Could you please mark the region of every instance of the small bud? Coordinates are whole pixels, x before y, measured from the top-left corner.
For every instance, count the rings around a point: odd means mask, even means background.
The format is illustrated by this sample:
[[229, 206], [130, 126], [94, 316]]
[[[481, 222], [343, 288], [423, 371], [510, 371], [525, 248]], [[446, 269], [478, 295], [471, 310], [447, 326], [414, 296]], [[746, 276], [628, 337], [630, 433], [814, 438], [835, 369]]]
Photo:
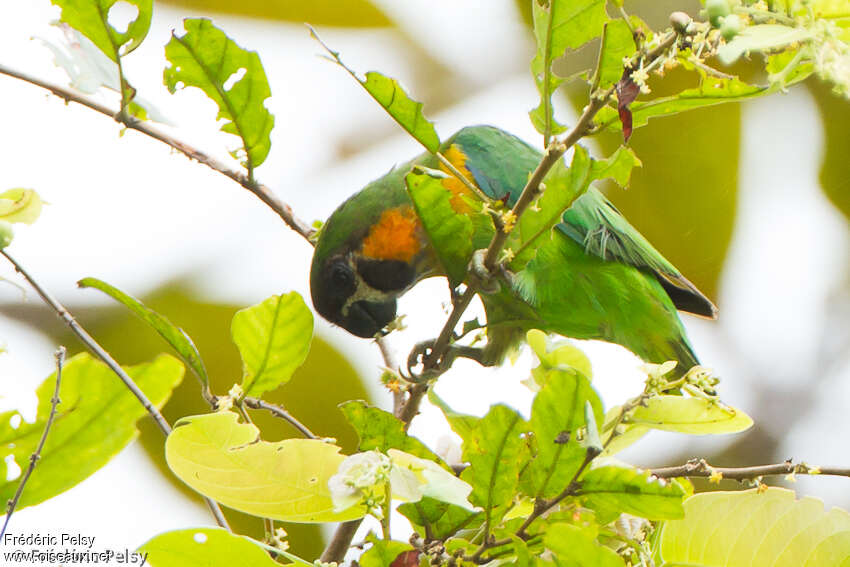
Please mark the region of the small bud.
[[669, 20], [671, 25], [678, 34], [686, 34], [692, 21], [691, 17], [686, 13], [681, 11], [677, 11], [670, 14]]
[[723, 475], [722, 472], [713, 469], [709, 477], [709, 482], [715, 484], [719, 484], [722, 479], [723, 479]]

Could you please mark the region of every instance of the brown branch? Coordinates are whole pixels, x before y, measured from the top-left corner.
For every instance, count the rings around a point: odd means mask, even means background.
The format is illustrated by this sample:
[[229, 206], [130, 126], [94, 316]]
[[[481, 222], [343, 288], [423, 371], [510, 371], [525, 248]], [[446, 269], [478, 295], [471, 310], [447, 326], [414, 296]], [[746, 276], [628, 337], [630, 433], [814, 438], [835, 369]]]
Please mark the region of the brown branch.
[[0, 74], [15, 78], [45, 89], [68, 102], [74, 102], [111, 118], [129, 129], [135, 130], [159, 141], [182, 153], [190, 159], [195, 160], [230, 178], [252, 193], [276, 213], [286, 224], [309, 242], [309, 238], [315, 231], [310, 225], [296, 216], [290, 205], [279, 199], [267, 186], [253, 181], [249, 175], [240, 170], [234, 169], [223, 162], [156, 128], [149, 123], [140, 121], [122, 112], [117, 112], [105, 105], [65, 87], [48, 82], [0, 64]]
[[0, 529], [0, 541], [2, 541], [10, 520], [22, 495], [24, 488], [34, 469], [40, 457], [48, 435], [57, 413], [57, 408], [60, 401], [59, 395], [60, 389], [62, 371], [65, 359], [66, 350], [64, 346], [60, 346], [55, 354], [56, 366], [56, 375], [54, 391], [51, 401], [51, 408], [41, 437], [37, 445], [35, 450], [29, 458], [29, 465], [20, 482], [12, 499], [7, 503], [6, 516], [2, 529]]
[[747, 480], [752, 480], [765, 476], [788, 475], [824, 475], [850, 477], [850, 468], [826, 467], [820, 467], [805, 463], [795, 463], [790, 459], [782, 463], [732, 468], [710, 466], [704, 459], [694, 459], [682, 465], [654, 469], [650, 469], [651, 474], [658, 478], [697, 477], [711, 477], [742, 481]]
[[[90, 351], [113, 371], [137, 399], [153, 419], [162, 433], [166, 436], [171, 432], [171, 428], [167, 421], [133, 380], [100, 344], [81, 326], [67, 309], [63, 306], [44, 288], [4, 249], [0, 249], [0, 255], [4, 256], [34, 289], [46, 304], [50, 306], [87, 348]], [[219, 526], [230, 529], [217, 502], [205, 497], [205, 502], [213, 514]]]
[[319, 437], [282, 407], [254, 397], [246, 397], [242, 400], [247, 407], [254, 409], [260, 409], [268, 411], [274, 415], [285, 420], [302, 433], [307, 439], [319, 439]]

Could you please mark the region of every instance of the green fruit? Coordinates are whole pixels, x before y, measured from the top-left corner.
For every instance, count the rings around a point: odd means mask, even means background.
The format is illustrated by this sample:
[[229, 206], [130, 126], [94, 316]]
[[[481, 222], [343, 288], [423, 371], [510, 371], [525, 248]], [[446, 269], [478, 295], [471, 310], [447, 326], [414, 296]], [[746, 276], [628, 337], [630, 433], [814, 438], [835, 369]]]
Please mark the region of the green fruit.
[[0, 250], [6, 247], [12, 242], [14, 235], [12, 224], [6, 221], [0, 220]]
[[731, 12], [731, 8], [728, 0], [706, 0], [705, 6], [707, 14], [712, 26], [717, 27], [721, 24], [720, 19], [728, 16]]
[[744, 24], [740, 17], [734, 14], [724, 17], [720, 28], [720, 32], [724, 39], [728, 41], [732, 39], [741, 32], [744, 27]]

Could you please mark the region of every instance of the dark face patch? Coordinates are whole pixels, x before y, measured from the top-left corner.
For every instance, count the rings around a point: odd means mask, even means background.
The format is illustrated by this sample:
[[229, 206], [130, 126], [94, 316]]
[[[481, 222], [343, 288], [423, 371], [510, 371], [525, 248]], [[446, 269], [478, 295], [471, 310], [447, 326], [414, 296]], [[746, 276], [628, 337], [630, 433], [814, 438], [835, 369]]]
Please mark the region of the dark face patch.
[[320, 273], [311, 275], [311, 288], [314, 306], [321, 315], [332, 322], [338, 322], [343, 306], [356, 289], [356, 280], [354, 272], [343, 257], [336, 257], [331, 259], [319, 266], [313, 265], [314, 270], [319, 269]]
[[374, 289], [384, 292], [401, 291], [407, 288], [414, 281], [415, 273], [412, 265], [406, 262], [397, 260], [383, 260], [359, 259], [357, 263], [358, 272], [364, 282]]
[[362, 300], [353, 303], [349, 308], [348, 315], [339, 321], [339, 325], [355, 335], [364, 338], [372, 338], [396, 317], [396, 301], [376, 302]]

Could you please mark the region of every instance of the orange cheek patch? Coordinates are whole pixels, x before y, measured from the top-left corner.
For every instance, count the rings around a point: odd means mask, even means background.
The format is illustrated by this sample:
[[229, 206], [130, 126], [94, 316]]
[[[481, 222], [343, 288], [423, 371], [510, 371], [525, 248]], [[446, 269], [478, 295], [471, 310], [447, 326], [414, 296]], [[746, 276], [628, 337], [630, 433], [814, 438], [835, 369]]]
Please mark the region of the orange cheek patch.
[[[450, 203], [455, 212], [465, 214], [472, 212], [473, 209], [468, 202], [468, 199], [477, 200], [477, 198], [470, 189], [459, 180], [451, 174], [447, 167], [441, 164], [440, 169], [451, 176], [442, 180], [442, 185], [452, 193]], [[457, 169], [464, 174], [467, 179], [474, 183], [474, 177], [466, 167], [467, 156], [455, 145], [451, 145], [445, 153], [446, 159]]]
[[408, 205], [384, 211], [379, 220], [371, 229], [369, 233], [363, 241], [361, 252], [365, 257], [384, 260], [396, 260], [408, 262], [419, 252], [421, 245], [416, 233], [419, 228], [419, 220], [412, 208]]

